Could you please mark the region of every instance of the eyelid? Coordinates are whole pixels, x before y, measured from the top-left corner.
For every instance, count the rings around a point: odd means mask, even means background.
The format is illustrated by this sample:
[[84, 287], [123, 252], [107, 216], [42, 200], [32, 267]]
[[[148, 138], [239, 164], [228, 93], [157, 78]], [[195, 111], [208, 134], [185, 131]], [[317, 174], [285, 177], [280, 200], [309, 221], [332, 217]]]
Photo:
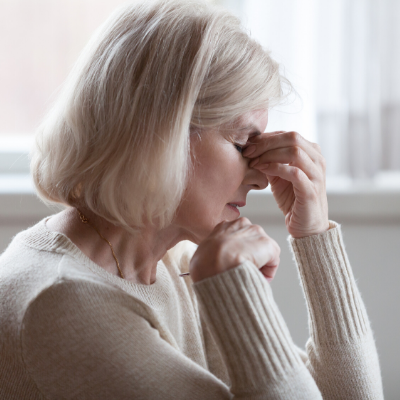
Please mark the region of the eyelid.
[[248, 138], [248, 141], [246, 142], [250, 143], [248, 142], [252, 140], [252, 139], [256, 139], [259, 135], [260, 137], [260, 133], [256, 132], [255, 132], [251, 134], [250, 134]]
[[234, 145], [239, 152], [242, 153], [244, 149], [243, 146], [243, 145], [236, 143], [234, 143]]
[[[253, 143], [250, 141], [253, 137], [257, 137], [259, 134], [259, 132], [252, 132], [247, 135], [246, 134], [247, 138], [246, 142], [242, 143], [240, 143], [234, 140], [233, 143], [235, 147], [239, 147], [240, 149], [240, 153], [242, 153], [245, 149], [247, 147]], [[239, 149], [238, 150], [239, 152]]]

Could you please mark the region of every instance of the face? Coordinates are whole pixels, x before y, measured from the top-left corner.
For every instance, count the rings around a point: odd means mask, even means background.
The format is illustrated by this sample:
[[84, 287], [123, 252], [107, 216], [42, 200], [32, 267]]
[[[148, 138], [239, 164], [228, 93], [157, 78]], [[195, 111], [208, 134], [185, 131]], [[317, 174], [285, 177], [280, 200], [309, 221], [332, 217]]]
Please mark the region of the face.
[[215, 226], [224, 220], [229, 221], [236, 219], [240, 216], [239, 208], [245, 206], [247, 193], [253, 189], [264, 189], [268, 184], [266, 177], [259, 171], [249, 168], [248, 164], [250, 160], [243, 157], [241, 153], [249, 138], [264, 132], [268, 121], [268, 112], [264, 110], [249, 113], [244, 115], [232, 126], [223, 126], [218, 129], [212, 129], [202, 132], [191, 140], [191, 154], [193, 167], [183, 199], [178, 209], [174, 223], [185, 231], [187, 237], [196, 243], [200, 243], [205, 237], [209, 235]]

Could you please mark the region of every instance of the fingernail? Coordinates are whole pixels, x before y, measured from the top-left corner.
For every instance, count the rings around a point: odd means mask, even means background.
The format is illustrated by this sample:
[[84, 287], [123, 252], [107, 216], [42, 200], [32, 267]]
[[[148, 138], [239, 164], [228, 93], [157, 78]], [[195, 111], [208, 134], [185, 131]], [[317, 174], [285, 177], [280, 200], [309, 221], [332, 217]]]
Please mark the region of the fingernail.
[[256, 146], [255, 145], [251, 145], [247, 147], [243, 152], [243, 156], [248, 156], [254, 153], [256, 149]]
[[260, 159], [259, 157], [255, 159], [250, 162], [249, 167], [253, 168], [255, 166], [259, 163]]

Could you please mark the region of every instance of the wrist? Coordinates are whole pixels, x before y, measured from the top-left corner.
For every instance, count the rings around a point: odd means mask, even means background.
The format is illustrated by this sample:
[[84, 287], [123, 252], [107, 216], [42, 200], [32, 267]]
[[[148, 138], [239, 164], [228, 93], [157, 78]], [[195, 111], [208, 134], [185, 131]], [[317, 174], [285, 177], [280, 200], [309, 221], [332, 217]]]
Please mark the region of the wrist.
[[229, 252], [221, 250], [213, 254], [209, 254], [209, 256], [205, 258], [202, 257], [197, 260], [196, 253], [191, 261], [190, 268], [190, 274], [193, 282], [198, 282], [207, 278], [209, 278], [234, 268], [244, 263], [246, 260], [244, 256], [240, 254], [233, 254]]
[[304, 232], [299, 232], [291, 233], [291, 236], [295, 239], [299, 239], [307, 237], [314, 236], [325, 233], [335, 226], [336, 225], [331, 226], [331, 224], [329, 220], [322, 227], [314, 229]]

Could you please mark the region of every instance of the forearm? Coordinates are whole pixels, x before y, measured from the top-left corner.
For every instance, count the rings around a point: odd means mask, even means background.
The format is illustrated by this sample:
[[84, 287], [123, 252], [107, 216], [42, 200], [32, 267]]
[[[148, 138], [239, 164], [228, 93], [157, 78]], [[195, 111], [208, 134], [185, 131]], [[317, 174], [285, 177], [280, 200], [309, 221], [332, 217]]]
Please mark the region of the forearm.
[[330, 230], [322, 234], [300, 239], [289, 238], [298, 267], [309, 311], [310, 339], [307, 344], [308, 362], [308, 367], [322, 393], [324, 399], [348, 398], [353, 400], [360, 399], [383, 399], [382, 386], [378, 358], [370, 326], [365, 308], [353, 276], [349, 261], [346, 254], [339, 226], [332, 222]]
[[295, 348], [285, 323], [273, 299], [271, 288], [263, 276], [251, 262], [243, 264], [236, 268], [199, 282], [194, 285], [201, 308], [210, 329], [215, 339], [226, 364], [232, 384], [231, 390], [236, 399], [321, 399], [320, 393], [314, 381], [301, 360]]

